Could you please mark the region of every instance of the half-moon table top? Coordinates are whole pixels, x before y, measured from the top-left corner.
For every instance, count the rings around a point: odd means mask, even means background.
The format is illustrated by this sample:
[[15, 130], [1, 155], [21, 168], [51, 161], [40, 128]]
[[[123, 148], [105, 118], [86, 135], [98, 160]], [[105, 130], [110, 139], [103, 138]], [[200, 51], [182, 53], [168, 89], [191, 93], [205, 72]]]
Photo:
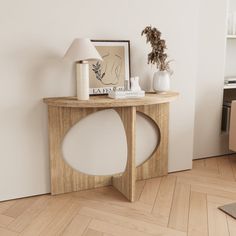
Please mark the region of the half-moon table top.
[[176, 99], [179, 95], [179, 93], [171, 91], [168, 92], [164, 93], [147, 93], [146, 92], [145, 97], [140, 98], [118, 99], [114, 99], [110, 98], [106, 95], [104, 95], [90, 96], [89, 100], [77, 100], [77, 97], [60, 97], [44, 98], [43, 101], [50, 106], [64, 107], [85, 108], [98, 108], [125, 107], [140, 106], [147, 105], [151, 105], [164, 103], [168, 103]]

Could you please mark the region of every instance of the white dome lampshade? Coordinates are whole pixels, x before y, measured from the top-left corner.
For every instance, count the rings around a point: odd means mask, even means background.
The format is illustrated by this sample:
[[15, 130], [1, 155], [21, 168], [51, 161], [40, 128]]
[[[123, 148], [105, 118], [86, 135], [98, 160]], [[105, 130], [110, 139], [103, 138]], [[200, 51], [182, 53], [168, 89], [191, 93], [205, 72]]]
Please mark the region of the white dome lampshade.
[[102, 60], [102, 59], [95, 47], [90, 40], [91, 39], [85, 38], [76, 38], [78, 39], [74, 39], [74, 40], [68, 49], [64, 56], [65, 59], [68, 59], [74, 62], [84, 61], [97, 60]]
[[77, 89], [77, 99], [80, 100], [89, 100], [89, 67], [88, 63], [89, 61], [98, 60], [103, 60], [93, 44], [92, 43], [88, 38], [77, 38], [79, 39], [74, 39], [74, 40], [71, 45], [68, 49], [64, 56], [64, 58], [74, 62], [76, 62], [76, 67]]

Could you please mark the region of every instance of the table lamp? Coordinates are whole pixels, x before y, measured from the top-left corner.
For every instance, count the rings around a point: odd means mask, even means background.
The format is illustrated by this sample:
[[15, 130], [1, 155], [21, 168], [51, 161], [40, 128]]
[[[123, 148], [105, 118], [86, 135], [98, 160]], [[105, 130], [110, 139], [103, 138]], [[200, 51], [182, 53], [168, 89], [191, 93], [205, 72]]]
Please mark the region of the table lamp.
[[86, 38], [77, 38], [79, 39], [74, 39], [74, 40], [69, 48], [65, 54], [64, 58], [68, 59], [76, 63], [76, 67], [77, 89], [77, 99], [80, 100], [88, 100], [89, 98], [89, 61], [98, 60], [102, 60], [101, 56], [100, 55], [90, 40]]

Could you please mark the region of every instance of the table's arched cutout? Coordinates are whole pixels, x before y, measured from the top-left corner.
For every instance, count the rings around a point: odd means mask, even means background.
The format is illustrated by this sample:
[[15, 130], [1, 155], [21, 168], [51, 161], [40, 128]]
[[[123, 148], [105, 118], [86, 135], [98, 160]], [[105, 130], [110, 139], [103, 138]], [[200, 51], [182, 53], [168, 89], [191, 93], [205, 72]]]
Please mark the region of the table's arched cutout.
[[158, 149], [161, 139], [161, 135], [160, 130], [158, 126], [154, 120], [150, 117], [141, 112], [137, 112], [137, 118], [136, 139], [136, 166], [140, 166], [151, 158], [154, 152]]
[[112, 109], [106, 109], [91, 114], [85, 117], [75, 124], [66, 134], [62, 142], [62, 155], [65, 162], [74, 169], [82, 173], [90, 175], [111, 175], [124, 172], [127, 160], [127, 144], [125, 131], [119, 115]]
[[[83, 118], [68, 130], [62, 142], [61, 149], [62, 147], [62, 156], [64, 160], [69, 166], [75, 170], [88, 175], [96, 175], [101, 176], [112, 175], [124, 172], [127, 161], [127, 145], [126, 136], [123, 124], [117, 112], [112, 109], [107, 109], [95, 112]], [[147, 161], [152, 155], [158, 147], [160, 140], [160, 132], [158, 126], [150, 117], [142, 113], [138, 112], [137, 116], [136, 139], [136, 167]]]

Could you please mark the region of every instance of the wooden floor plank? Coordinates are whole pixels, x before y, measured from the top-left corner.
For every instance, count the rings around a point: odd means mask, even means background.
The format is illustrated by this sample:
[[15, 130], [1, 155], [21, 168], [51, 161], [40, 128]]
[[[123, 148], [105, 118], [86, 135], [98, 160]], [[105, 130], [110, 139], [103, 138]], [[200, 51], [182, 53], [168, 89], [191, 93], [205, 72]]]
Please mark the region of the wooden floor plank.
[[92, 221], [89, 226], [89, 229], [92, 229], [97, 230], [101, 232], [111, 234], [114, 236], [150, 236], [152, 235], [140, 232], [133, 230], [127, 229], [116, 225], [112, 225], [112, 224], [101, 221], [96, 220], [92, 220]]
[[208, 236], [208, 227], [207, 208], [207, 196], [206, 194], [192, 191], [190, 195], [190, 204], [189, 215], [188, 232], [188, 236]]
[[143, 180], [142, 181], [138, 181], [136, 182], [135, 193], [135, 198], [137, 202], [139, 200], [145, 185], [145, 182], [147, 181]]
[[211, 158], [205, 159], [205, 165], [206, 169], [216, 170], [219, 174], [219, 169], [217, 160], [217, 156], [216, 158]]
[[83, 197], [83, 198], [94, 201], [112, 205], [113, 206], [115, 205], [119, 207], [131, 208], [133, 209], [142, 211], [147, 212], [151, 212], [152, 208], [152, 206], [139, 201], [134, 202], [130, 202], [118, 191], [112, 187], [105, 187], [107, 188], [102, 188], [91, 191], [88, 191], [76, 193], [72, 193], [72, 196], [79, 198]]
[[16, 204], [14, 203], [18, 200], [12, 200], [8, 201], [0, 202], [0, 214], [5, 211], [14, 204]]
[[236, 234], [236, 220], [230, 216], [227, 215], [227, 217], [226, 215], [227, 219], [229, 234], [231, 236], [235, 236]]
[[43, 230], [50, 224], [57, 215], [60, 210], [71, 200], [71, 198], [65, 195], [66, 196], [57, 196], [52, 198], [49, 203], [46, 207], [31, 223], [20, 235], [24, 235], [24, 236], [28, 235], [29, 236], [35, 235], [40, 235]]
[[[232, 199], [236, 201], [236, 192], [234, 192], [224, 191], [207, 186], [199, 184], [191, 184], [191, 188], [193, 192], [194, 191], [216, 196], [221, 197]], [[189, 184], [189, 181], [188, 182]]]
[[221, 190], [225, 191], [236, 192], [236, 182], [234, 181], [227, 180], [218, 178], [210, 177], [202, 175], [200, 176], [191, 175], [191, 172], [180, 172], [171, 174], [177, 177], [182, 177], [183, 180], [184, 178], [186, 182], [188, 181], [192, 183], [200, 184], [203, 186], [210, 187]]
[[85, 236], [103, 236], [104, 235], [103, 232], [101, 232], [91, 229], [90, 229], [86, 230], [86, 232], [82, 235]]
[[80, 210], [79, 214], [96, 219], [100, 221], [108, 222], [109, 223], [113, 225], [118, 225], [121, 227], [145, 233], [152, 234], [157, 235], [155, 234], [166, 235], [172, 235], [181, 236], [186, 235], [185, 233], [175, 230], [169, 229], [166, 227], [160, 226], [158, 225], [158, 221], [154, 222], [157, 224], [153, 224], [145, 222], [141, 220], [137, 220], [129, 217], [117, 215], [102, 211], [103, 210], [97, 210], [87, 207], [85, 207]]
[[228, 227], [226, 215], [221, 211], [218, 208], [222, 203], [217, 202], [211, 198], [212, 197], [207, 196], [208, 206], [208, 222], [209, 232], [209, 236], [229, 236], [229, 232]]
[[168, 225], [169, 217], [171, 209], [172, 202], [175, 186], [176, 181], [176, 177], [170, 175], [163, 178], [161, 182], [158, 194], [152, 210], [153, 215], [154, 215], [158, 218], [158, 222], [160, 222], [160, 224], [166, 226]]
[[191, 170], [186, 171], [186, 173], [191, 173], [191, 176], [203, 176], [208, 177], [217, 178], [221, 179], [222, 177], [219, 172], [219, 171], [215, 169], [203, 168], [201, 169], [197, 169]]
[[219, 171], [221, 175], [224, 180], [235, 181], [234, 174], [233, 175], [233, 170], [228, 157], [223, 157], [225, 158], [219, 158], [217, 159], [219, 168]]
[[35, 236], [39, 235], [86, 236], [118, 236], [132, 235], [139, 236], [143, 235], [150, 236], [156, 235], [169, 236], [209, 236], [232, 236], [236, 236], [236, 220], [217, 209], [217, 207], [229, 203], [236, 202], [236, 158], [226, 156], [194, 161], [194, 170], [186, 171], [171, 174], [165, 177], [142, 181], [138, 181], [136, 187], [136, 202], [131, 203], [112, 187], [106, 187], [85, 191], [71, 193], [58, 196], [52, 196], [48, 195], [16, 200], [5, 202], [0, 202], [0, 235], [6, 236], [10, 235], [26, 235]]
[[1, 213], [3, 214], [11, 217], [16, 218], [20, 215], [35, 202], [38, 198], [39, 197], [31, 197], [29, 198], [24, 198], [20, 199], [7, 209], [3, 212]]
[[157, 195], [162, 178], [155, 178], [147, 180], [146, 181], [144, 188], [140, 197], [139, 201], [153, 206], [154, 203]]
[[73, 201], [70, 201], [56, 214], [51, 222], [42, 230], [41, 235], [53, 236], [56, 235], [61, 235], [61, 234], [69, 223], [70, 223], [78, 212], [80, 208], [80, 205], [76, 202], [72, 200]]
[[84, 233], [92, 218], [85, 216], [79, 215], [79, 214], [74, 217], [74, 218], [70, 223], [64, 230], [62, 233], [62, 236], [80, 236]]
[[[93, 201], [85, 199], [81, 199], [81, 198], [77, 200], [81, 202], [80, 203], [86, 207], [90, 207], [91, 208], [109, 213], [120, 216], [127, 217], [128, 217], [135, 220], [142, 221], [149, 223], [153, 223], [154, 224], [158, 222], [158, 218], [156, 218], [153, 214], [145, 212], [146, 211], [140, 211], [135, 209], [123, 207], [102, 203], [98, 201]], [[83, 200], [84, 202], [84, 203], [82, 202]]]
[[189, 209], [190, 190], [190, 186], [189, 184], [179, 183], [177, 181], [176, 185], [173, 199], [172, 206], [170, 214], [169, 222], [168, 226], [171, 228], [182, 231], [187, 232], [188, 219]]
[[233, 199], [221, 197], [214, 195], [208, 194], [207, 196], [207, 200], [211, 202], [218, 203], [216, 204], [222, 205], [229, 204], [235, 202], [235, 200]]
[[195, 169], [199, 169], [200, 167], [200, 169], [205, 167], [205, 160], [203, 159], [199, 159], [201, 160], [194, 160], [193, 163], [193, 168]]
[[4, 228], [0, 227], [0, 235], [3, 236], [16, 236], [19, 235], [15, 232], [13, 232]]
[[[157, 234], [151, 234], [138, 231], [134, 229], [130, 229], [125, 227], [123, 227], [113, 224], [98, 220], [92, 220], [89, 226], [90, 229], [92, 229], [106, 233], [111, 234], [115, 236], [146, 236], [161, 235], [170, 236], [170, 234], [161, 234], [160, 232]], [[179, 234], [173, 234], [177, 236]]]
[[18, 232], [22, 232], [44, 209], [48, 203], [51, 197], [52, 196], [47, 195], [43, 195], [45, 196], [42, 196], [38, 199], [27, 209], [18, 217], [11, 222], [8, 226], [7, 228], [13, 231]]
[[0, 214], [0, 227], [6, 227], [15, 219], [13, 218], [12, 217]]
[[236, 155], [232, 155], [230, 156], [229, 157], [229, 161], [233, 171], [234, 178], [236, 179]]

